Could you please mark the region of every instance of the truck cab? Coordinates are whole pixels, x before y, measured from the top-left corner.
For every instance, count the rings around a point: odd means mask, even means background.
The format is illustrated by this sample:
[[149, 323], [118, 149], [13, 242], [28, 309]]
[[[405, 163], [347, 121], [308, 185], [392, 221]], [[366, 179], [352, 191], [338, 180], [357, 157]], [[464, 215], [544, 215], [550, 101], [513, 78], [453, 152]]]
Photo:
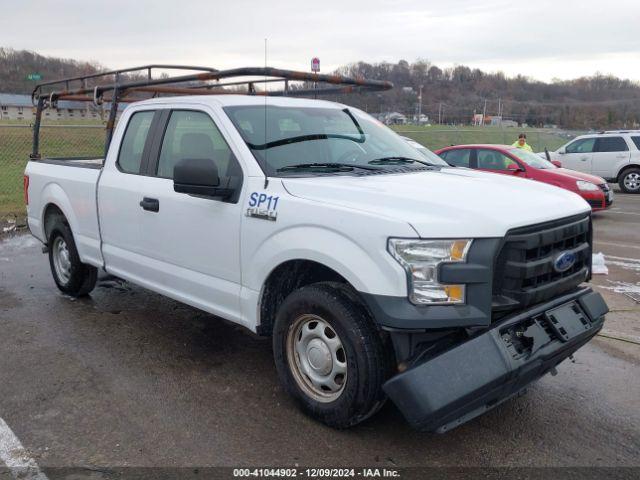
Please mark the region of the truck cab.
[[257, 334], [272, 337], [275, 365], [284, 388], [309, 415], [335, 428], [350, 427], [372, 416], [390, 397], [414, 427], [443, 433], [519, 393], [586, 343], [602, 328], [607, 307], [601, 296], [583, 283], [590, 279], [592, 232], [589, 206], [574, 194], [547, 185], [433, 163], [396, 134], [365, 113], [348, 105], [320, 100], [281, 96], [203, 95], [163, 97], [130, 103], [119, 120], [104, 160], [53, 159], [34, 154], [26, 169], [29, 228], [47, 249], [53, 277], [61, 291], [76, 296], [90, 294], [100, 270], [244, 326]]

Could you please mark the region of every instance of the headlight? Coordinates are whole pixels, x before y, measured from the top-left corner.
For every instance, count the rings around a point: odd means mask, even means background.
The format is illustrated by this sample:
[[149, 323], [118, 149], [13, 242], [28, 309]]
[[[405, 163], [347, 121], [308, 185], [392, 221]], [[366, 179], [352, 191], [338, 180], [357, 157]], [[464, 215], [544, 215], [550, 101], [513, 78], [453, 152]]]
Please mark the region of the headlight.
[[467, 239], [435, 240], [423, 240], [395, 239], [391, 238], [388, 243], [389, 252], [404, 268], [407, 272], [409, 281], [409, 300], [415, 304], [459, 304], [465, 302], [465, 285], [444, 285], [438, 282], [438, 265], [447, 262], [464, 262], [472, 240]]
[[598, 191], [599, 187], [596, 185], [590, 182], [579, 180], [576, 183], [578, 189], [582, 191]]

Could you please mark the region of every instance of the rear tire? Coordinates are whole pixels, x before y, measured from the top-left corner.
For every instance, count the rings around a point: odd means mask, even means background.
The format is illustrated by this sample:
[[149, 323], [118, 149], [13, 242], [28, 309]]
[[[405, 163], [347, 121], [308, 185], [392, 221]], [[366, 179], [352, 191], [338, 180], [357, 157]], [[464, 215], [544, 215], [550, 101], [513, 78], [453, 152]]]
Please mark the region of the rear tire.
[[306, 414], [329, 426], [336, 428], [346, 428], [362, 422], [380, 409], [386, 398], [382, 390], [382, 385], [389, 375], [391, 354], [366, 311], [347, 287], [338, 283], [323, 282], [306, 286], [290, 294], [279, 308], [274, 325], [273, 338], [274, 357], [279, 377], [287, 393], [295, 399]]
[[622, 191], [626, 193], [640, 193], [640, 168], [633, 167], [623, 171], [619, 179], [619, 185]]
[[79, 257], [72, 233], [64, 217], [56, 216], [50, 223], [48, 230], [49, 234], [48, 240], [49, 260], [52, 275], [57, 286], [63, 293], [76, 297], [84, 296], [91, 292], [95, 286], [97, 279], [97, 269], [93, 266], [82, 263]]

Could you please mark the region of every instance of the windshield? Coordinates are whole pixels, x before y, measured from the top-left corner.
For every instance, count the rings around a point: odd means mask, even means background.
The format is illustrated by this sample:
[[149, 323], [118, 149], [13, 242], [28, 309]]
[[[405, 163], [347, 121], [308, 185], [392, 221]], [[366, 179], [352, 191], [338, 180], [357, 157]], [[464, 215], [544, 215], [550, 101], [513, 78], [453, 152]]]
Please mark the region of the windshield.
[[527, 165], [537, 169], [553, 169], [558, 168], [547, 160], [531, 152], [526, 151], [518, 148], [514, 148], [509, 150], [510, 153], [518, 158], [527, 164]]
[[436, 154], [425, 147], [419, 143], [407, 137], [401, 137], [406, 140], [408, 144], [420, 152], [424, 156], [428, 163], [435, 165], [448, 167], [450, 165], [440, 157]]
[[300, 175], [301, 169], [307, 175], [337, 171], [358, 171], [395, 168], [410, 169], [425, 169], [425, 163], [432, 163], [395, 133], [373, 118], [355, 109], [250, 105], [252, 106], [229, 106], [224, 109], [259, 163], [269, 176]]

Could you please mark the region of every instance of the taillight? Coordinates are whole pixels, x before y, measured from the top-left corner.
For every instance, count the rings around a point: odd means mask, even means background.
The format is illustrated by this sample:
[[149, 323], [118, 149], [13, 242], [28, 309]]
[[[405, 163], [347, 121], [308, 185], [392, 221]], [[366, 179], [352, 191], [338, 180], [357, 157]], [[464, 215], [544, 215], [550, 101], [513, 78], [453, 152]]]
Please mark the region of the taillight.
[[24, 199], [25, 205], [29, 205], [29, 195], [28, 191], [29, 185], [29, 177], [28, 175], [24, 175], [23, 181], [24, 193]]

